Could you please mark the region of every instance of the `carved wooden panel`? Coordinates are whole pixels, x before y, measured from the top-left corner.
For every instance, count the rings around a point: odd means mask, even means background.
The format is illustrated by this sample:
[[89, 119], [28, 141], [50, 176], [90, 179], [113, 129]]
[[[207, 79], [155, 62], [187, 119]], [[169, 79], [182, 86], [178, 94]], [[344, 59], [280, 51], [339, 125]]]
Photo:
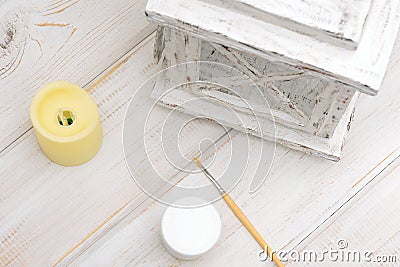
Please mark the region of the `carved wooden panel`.
[[[168, 27], [161, 27], [158, 31], [155, 49], [155, 57], [164, 68], [187, 62], [198, 61], [212, 61], [236, 68], [241, 74], [227, 77], [222, 74], [223, 70], [216, 68], [211, 69], [205, 65], [201, 65], [197, 68], [183, 64], [176, 68], [169, 69], [154, 90], [152, 96], [160, 99], [161, 104], [175, 108], [189, 114], [210, 117], [231, 127], [271, 140], [275, 139], [279, 142], [288, 146], [335, 160], [339, 159], [342, 145], [352, 114], [358, 93], [350, 87], [332, 80], [311, 76], [307, 73], [287, 65], [277, 64], [253, 55], [217, 44], [208, 42]], [[246, 84], [248, 78], [254, 81], [268, 101], [271, 113], [265, 110], [268, 108], [258, 94]], [[192, 84], [186, 85], [178, 90], [169, 91], [174, 85], [199, 80], [209, 82], [213, 85], [200, 85]], [[202, 100], [185, 106], [185, 101], [200, 97], [208, 97], [217, 101]], [[251, 119], [252, 112], [261, 120], [261, 130]], [[239, 123], [231, 114], [230, 110], [234, 110], [240, 117], [243, 123]], [[238, 96], [243, 97], [252, 109], [242, 103]], [[225, 86], [229, 87], [233, 92], [226, 90]], [[214, 84], [224, 84], [219, 87]], [[274, 131], [273, 120], [276, 124]]]

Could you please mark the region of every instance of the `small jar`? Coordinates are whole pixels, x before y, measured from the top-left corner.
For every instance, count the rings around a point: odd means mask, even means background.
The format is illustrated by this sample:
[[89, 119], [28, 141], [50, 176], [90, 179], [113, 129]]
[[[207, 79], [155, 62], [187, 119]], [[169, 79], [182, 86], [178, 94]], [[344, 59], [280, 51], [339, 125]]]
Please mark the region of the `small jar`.
[[193, 260], [202, 256], [212, 249], [219, 239], [221, 232], [221, 219], [215, 207], [211, 204], [195, 208], [185, 207], [188, 203], [204, 203], [199, 198], [189, 197], [178, 200], [172, 204], [175, 206], [183, 206], [181, 207], [175, 207], [171, 206], [167, 208], [163, 216], [161, 224], [161, 236], [163, 245], [168, 252], [175, 257], [184, 260]]

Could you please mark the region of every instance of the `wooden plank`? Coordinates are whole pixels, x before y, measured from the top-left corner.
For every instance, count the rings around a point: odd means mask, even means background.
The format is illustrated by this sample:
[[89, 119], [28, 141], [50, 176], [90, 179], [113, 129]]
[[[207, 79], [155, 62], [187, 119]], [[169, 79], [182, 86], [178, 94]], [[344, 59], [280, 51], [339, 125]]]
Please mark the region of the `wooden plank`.
[[[399, 227], [400, 223], [400, 205], [400, 196], [398, 193], [400, 189], [400, 183], [398, 182], [400, 175], [400, 158], [397, 158], [381, 173], [376, 177], [372, 183], [368, 184], [364, 190], [324, 223], [316, 232], [296, 247], [300, 254], [306, 251], [315, 251], [321, 260], [321, 251], [331, 249], [344, 252], [345, 257], [338, 253], [339, 260], [335, 264], [348, 260], [362, 266], [366, 264], [387, 265], [397, 266], [399, 261], [400, 237]], [[324, 262], [324, 266], [334, 266], [335, 262], [330, 261], [327, 256]], [[294, 266], [304, 266], [304, 262], [299, 262], [292, 261]], [[346, 254], [350, 251], [357, 253], [355, 254]], [[340, 240], [344, 240], [341, 244], [337, 244]]]
[[395, 39], [399, 29], [400, 21], [400, 1], [383, 2], [379, 1], [372, 1], [371, 10], [365, 24], [362, 39], [356, 50], [345, 49], [287, 29], [260, 20], [255, 17], [239, 12], [233, 8], [220, 6], [214, 3], [197, 0], [191, 1], [190, 5], [184, 0], [150, 0], [147, 5], [146, 11], [150, 18], [160, 24], [180, 29], [192, 34], [197, 35], [206, 40], [217, 43], [270, 60], [290, 65], [307, 72], [313, 76], [339, 81], [354, 87], [365, 93], [373, 95], [378, 93], [385, 74]]
[[154, 27], [150, 25], [144, 14], [145, 0], [130, 1], [125, 0], [92, 2], [87, 0], [75, 1], [33, 1], [0, 1], [0, 85], [2, 97], [0, 99], [0, 118], [3, 123], [0, 129], [0, 151], [7, 147], [17, 138], [24, 134], [31, 126], [29, 119], [29, 107], [32, 98], [39, 88], [50, 81], [61, 79], [67, 80], [83, 86], [90, 82], [93, 78], [113, 63], [153, 31]]
[[[293, 249], [299, 244], [350, 199], [358, 193], [396, 158], [400, 156], [400, 143], [397, 137], [400, 129], [400, 103], [398, 99], [397, 77], [400, 72], [399, 56], [400, 42], [397, 42], [396, 50], [384, 85], [385, 89], [377, 99], [361, 96], [353, 127], [348, 138], [348, 144], [344, 150], [343, 159], [337, 163], [329, 162], [309, 156], [278, 146], [273, 167], [265, 185], [253, 194], [248, 194], [248, 183], [240, 183], [232, 193], [235, 200], [275, 249]], [[111, 228], [106, 228], [105, 235], [94, 244], [84, 245], [75, 254], [84, 253], [79, 257], [64, 261], [64, 263], [84, 264], [90, 266], [98, 264], [186, 265], [190, 266], [194, 264], [202, 266], [211, 264], [220, 265], [226, 263], [226, 259], [239, 265], [266, 264], [258, 262], [259, 247], [221, 201], [216, 203], [223, 221], [222, 237], [216, 248], [205, 256], [195, 262], [184, 262], [173, 258], [162, 247], [159, 235], [160, 218], [166, 207], [155, 202], [150, 206], [149, 200], [142, 206], [124, 208], [122, 217], [110, 221]], [[221, 172], [230, 156], [228, 146], [221, 146], [217, 152], [221, 159], [212, 166], [211, 171], [215, 173]], [[231, 140], [221, 139], [221, 143], [242, 142], [246, 146], [247, 138], [242, 134], [236, 132]], [[245, 177], [254, 177], [252, 172], [259, 163], [251, 157]], [[250, 138], [250, 152], [260, 146], [260, 139]], [[391, 225], [395, 225], [398, 218], [386, 217]], [[382, 253], [390, 253], [382, 247]], [[371, 224], [374, 228], [377, 224]]]
[[241, 11], [271, 23], [312, 36], [312, 37], [338, 45], [351, 48], [356, 48], [361, 37], [362, 33], [372, 0], [356, 1], [346, 1], [336, 0], [324, 1], [312, 0], [308, 1], [294, 0], [272, 1], [274, 0], [219, 0], [226, 7], [233, 7]]

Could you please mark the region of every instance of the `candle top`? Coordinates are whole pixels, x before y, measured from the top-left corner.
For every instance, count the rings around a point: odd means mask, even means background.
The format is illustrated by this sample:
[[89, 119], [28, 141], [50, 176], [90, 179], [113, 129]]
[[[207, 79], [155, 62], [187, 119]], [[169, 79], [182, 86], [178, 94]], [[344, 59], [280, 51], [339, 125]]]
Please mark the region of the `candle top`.
[[65, 140], [77, 139], [89, 133], [97, 124], [99, 120], [99, 116], [96, 105], [87, 92], [75, 84], [64, 81], [57, 81], [46, 85], [35, 95], [31, 105], [31, 118], [34, 128], [42, 134], [52, 139]]

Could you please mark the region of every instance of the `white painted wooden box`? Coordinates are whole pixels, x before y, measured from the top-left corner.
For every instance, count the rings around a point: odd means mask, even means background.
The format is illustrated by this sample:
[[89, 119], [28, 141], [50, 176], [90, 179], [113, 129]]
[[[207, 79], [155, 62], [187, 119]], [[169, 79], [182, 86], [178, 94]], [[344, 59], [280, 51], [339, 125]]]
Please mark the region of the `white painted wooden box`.
[[[210, 70], [205, 63], [192, 69], [184, 64], [177, 68], [172, 68], [156, 86], [152, 95], [163, 104], [193, 115], [213, 118], [230, 127], [269, 139], [293, 148], [339, 161], [345, 136], [350, 127], [356, 100], [360, 92], [372, 95], [377, 94], [382, 83], [399, 26], [399, 0], [386, 1], [376, 0], [334, 0], [324, 1], [280, 0], [149, 0], [146, 9], [148, 17], [159, 24], [154, 55], [159, 64], [165, 67], [192, 61], [211, 61], [226, 64], [239, 70], [244, 76], [234, 75], [224, 80], [233, 88], [234, 94], [216, 86], [219, 69]], [[256, 84], [268, 101], [270, 113], [263, 111], [259, 96], [242, 84], [245, 76], [249, 77]], [[214, 81], [213, 86], [186, 85], [166, 95], [166, 91], [174, 84], [200, 80]], [[205, 96], [217, 101], [202, 100], [197, 104], [181, 105], [186, 99]], [[245, 123], [238, 123], [228, 115], [233, 111], [239, 114]], [[248, 116], [255, 113], [261, 122], [257, 124]], [[240, 106], [239, 94], [250, 106]]]

